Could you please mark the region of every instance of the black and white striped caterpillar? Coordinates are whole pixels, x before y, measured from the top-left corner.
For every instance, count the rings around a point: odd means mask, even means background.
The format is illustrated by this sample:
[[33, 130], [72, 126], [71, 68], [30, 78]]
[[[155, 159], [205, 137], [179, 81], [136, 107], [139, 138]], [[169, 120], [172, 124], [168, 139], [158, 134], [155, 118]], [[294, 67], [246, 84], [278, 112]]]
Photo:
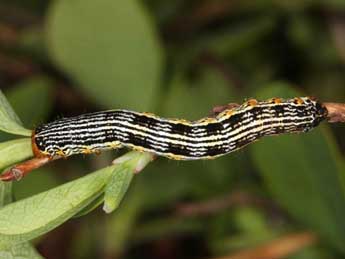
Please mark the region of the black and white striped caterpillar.
[[230, 153], [264, 136], [298, 132], [306, 132], [317, 126], [327, 115], [327, 109], [319, 102], [313, 98], [307, 97], [288, 99], [275, 98], [260, 102], [252, 99], [235, 108], [226, 109], [213, 118], [208, 117], [194, 122], [183, 120], [161, 118], [149, 113], [141, 113], [125, 110], [113, 110], [86, 114], [70, 118], [65, 118], [40, 126], [34, 130], [32, 138], [33, 150], [36, 157], [47, 157], [54, 158], [65, 157], [76, 154], [86, 154], [98, 152], [107, 149], [115, 149], [124, 146], [136, 150], [149, 152], [172, 159], [181, 160], [209, 159]]

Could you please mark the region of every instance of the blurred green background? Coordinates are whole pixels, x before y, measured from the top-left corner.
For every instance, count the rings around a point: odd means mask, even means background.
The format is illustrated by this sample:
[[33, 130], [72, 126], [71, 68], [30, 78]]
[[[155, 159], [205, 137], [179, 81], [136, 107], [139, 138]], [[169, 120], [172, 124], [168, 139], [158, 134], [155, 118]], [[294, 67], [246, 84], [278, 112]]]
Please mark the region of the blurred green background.
[[[59, 118], [94, 111], [119, 108], [153, 112], [161, 116], [197, 119], [208, 115], [212, 107], [253, 97], [261, 99], [273, 97], [314, 96], [324, 101], [345, 102], [345, 0], [259, 0], [255, 1], [225, 0], [122, 0], [59, 0], [53, 1], [31, 0], [0, 0], [0, 86], [26, 127], [33, 128], [39, 124]], [[345, 150], [344, 125], [323, 125], [311, 133], [267, 138], [240, 151], [212, 161], [177, 162], [161, 158], [153, 162], [140, 174], [136, 176], [119, 209], [107, 216], [100, 208], [81, 218], [72, 219], [34, 242], [39, 252], [46, 258], [215, 258], [229, 256], [269, 243], [272, 250], [276, 240], [297, 233], [313, 233], [318, 238], [304, 247], [303, 242], [289, 253], [279, 258], [300, 259], [318, 259], [345, 258]], [[126, 151], [103, 152], [100, 156], [76, 156], [64, 161], [57, 161], [33, 173], [22, 181], [15, 183], [15, 199], [21, 199], [51, 188], [107, 165], [116, 156]], [[1, 132], [0, 139], [5, 140], [12, 137]]]

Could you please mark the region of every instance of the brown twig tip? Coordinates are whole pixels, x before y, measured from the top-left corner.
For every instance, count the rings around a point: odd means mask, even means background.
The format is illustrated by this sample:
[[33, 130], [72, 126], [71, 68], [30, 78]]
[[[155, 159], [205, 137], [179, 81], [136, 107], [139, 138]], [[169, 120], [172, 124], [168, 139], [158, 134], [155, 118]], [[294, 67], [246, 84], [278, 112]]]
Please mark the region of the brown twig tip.
[[11, 168], [4, 172], [0, 175], [0, 180], [3, 181], [8, 181], [19, 180], [33, 170], [38, 168], [44, 165], [50, 161], [52, 160], [48, 157], [43, 157], [41, 158], [34, 158], [30, 160], [26, 161]]
[[339, 122], [345, 122], [345, 103], [323, 103], [328, 112], [327, 118], [328, 122], [334, 123]]

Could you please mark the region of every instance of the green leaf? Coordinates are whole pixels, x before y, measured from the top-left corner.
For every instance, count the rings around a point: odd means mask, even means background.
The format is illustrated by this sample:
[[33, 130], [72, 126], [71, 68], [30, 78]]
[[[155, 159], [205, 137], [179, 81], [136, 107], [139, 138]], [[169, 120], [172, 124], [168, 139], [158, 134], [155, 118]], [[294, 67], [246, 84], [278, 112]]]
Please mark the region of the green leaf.
[[0, 91], [0, 130], [13, 134], [25, 136], [31, 136], [31, 131], [21, 126], [21, 123], [18, 117], [13, 110], [10, 105], [6, 98], [3, 94], [1, 90]]
[[106, 218], [105, 223], [105, 228], [104, 237], [103, 241], [105, 254], [114, 255], [119, 258], [121, 254], [125, 249], [133, 231], [135, 231], [134, 227], [137, 220], [141, 213], [143, 208], [143, 202], [142, 204], [143, 197], [140, 195], [144, 192], [145, 187], [139, 176], [133, 182], [131, 187], [127, 194], [121, 207], [116, 213], [111, 214]]
[[29, 138], [22, 138], [0, 143], [0, 169], [26, 159], [33, 156], [33, 154], [31, 144], [31, 139]]
[[97, 196], [94, 200], [80, 211], [73, 216], [73, 218], [76, 218], [81, 217], [86, 215], [94, 210], [104, 202], [104, 194], [100, 194], [102, 195]]
[[118, 1], [110, 0], [77, 0], [73, 1], [65, 0], [53, 1], [48, 15], [47, 26], [48, 49], [54, 61], [72, 78], [78, 82], [80, 87], [90, 98], [107, 107], [117, 106], [140, 110], [145, 110], [149, 108], [159, 84], [162, 59], [161, 51], [153, 25], [143, 7], [135, 0]]
[[60, 178], [58, 178], [58, 174], [54, 172], [52, 167], [46, 166], [48, 167], [42, 167], [37, 169], [33, 172], [26, 175], [24, 180], [19, 181], [15, 181], [13, 186], [15, 199], [18, 200], [26, 198], [42, 192], [47, 191], [57, 186], [62, 183]]
[[39, 77], [35, 77], [24, 81], [14, 86], [8, 91], [6, 91], [6, 96], [23, 123], [25, 125], [29, 127], [35, 127], [39, 124], [43, 122], [52, 109], [52, 104], [53, 102], [52, 97], [53, 85], [51, 80], [46, 77], [41, 76]]
[[[324, 126], [306, 134], [292, 135], [284, 135], [276, 137], [268, 137], [258, 143], [251, 146], [252, 155], [255, 163], [268, 187], [278, 202], [296, 219], [307, 226], [317, 232], [341, 251], [345, 252], [344, 246], [345, 238], [345, 225], [344, 221], [345, 209], [344, 186], [344, 176], [345, 172], [339, 151], [334, 143], [330, 134]], [[267, 88], [260, 96], [268, 97], [277, 96], [288, 97], [300, 95], [285, 85], [279, 84], [275, 84], [271, 88]]]
[[107, 185], [106, 192], [105, 190], [104, 203], [103, 210], [107, 213], [113, 212], [119, 205], [127, 190], [133, 178], [134, 174], [130, 167], [124, 166], [122, 166], [113, 172], [113, 173], [109, 183]]
[[0, 252], [0, 258], [5, 259], [43, 259], [43, 257], [38, 254], [31, 244], [24, 242], [25, 243], [20, 243], [15, 245], [10, 248], [6, 249], [1, 249]]
[[115, 210], [119, 205], [125, 194], [126, 193], [135, 173], [142, 170], [152, 159], [152, 154], [139, 152], [130, 152], [121, 157], [122, 162], [113, 172], [109, 182], [106, 187], [105, 191], [104, 200], [104, 206], [103, 208], [106, 213], [109, 213]]
[[[20, 258], [27, 259], [38, 259], [42, 258], [35, 250], [32, 246], [32, 245], [26, 242], [22, 243], [20, 243], [12, 246], [8, 246], [7, 248], [0, 249], [0, 258], [7, 259], [22, 259]], [[12, 182], [4, 182], [0, 181], [0, 208], [1, 208], [12, 201]]]
[[233, 89], [233, 85], [225, 79], [223, 75], [218, 71], [210, 69], [205, 69], [200, 77], [193, 82], [187, 81], [185, 77], [177, 76], [172, 80], [171, 90], [167, 95], [167, 97], [164, 103], [165, 107], [164, 115], [170, 117], [179, 117], [191, 119], [198, 119], [202, 117], [206, 117], [210, 112], [214, 106], [226, 104], [230, 102], [231, 98], [235, 98], [235, 93]]
[[69, 219], [99, 196], [104, 189], [105, 185], [109, 179], [110, 174], [114, 169], [115, 165], [97, 171], [84, 177], [31, 197], [8, 205], [0, 209], [0, 245], [3, 246], [20, 243], [37, 237], [49, 231]]
[[251, 46], [252, 46], [261, 40], [270, 33], [272, 32], [275, 27], [275, 16], [267, 15], [262, 18], [257, 18], [253, 21], [249, 21], [241, 22], [232, 26], [227, 28], [220, 33], [208, 35], [207, 37], [196, 43], [201, 45], [194, 46], [194, 48], [198, 46], [201, 50], [207, 48], [213, 53], [219, 56], [233, 55], [239, 53], [243, 52]]
[[0, 208], [1, 208], [7, 204], [9, 204], [12, 200], [12, 182], [6, 182], [0, 181]]

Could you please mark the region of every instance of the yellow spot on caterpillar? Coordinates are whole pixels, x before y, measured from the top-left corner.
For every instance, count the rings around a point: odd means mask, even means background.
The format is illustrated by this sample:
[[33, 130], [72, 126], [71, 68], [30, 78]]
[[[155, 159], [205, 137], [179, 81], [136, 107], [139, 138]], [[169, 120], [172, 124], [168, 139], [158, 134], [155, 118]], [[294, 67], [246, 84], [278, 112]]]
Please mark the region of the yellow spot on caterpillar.
[[235, 112], [232, 110], [228, 110], [223, 113], [225, 114], [221, 114], [223, 115], [219, 117], [227, 117], [227, 118], [232, 116]]
[[42, 157], [40, 156], [52, 157], [51, 153], [50, 153], [47, 151], [39, 151], [39, 156]]
[[277, 104], [282, 103], [282, 99], [280, 98], [273, 98], [272, 97], [271, 102]]
[[202, 159], [211, 160], [212, 160], [218, 157], [216, 156], [207, 156]]
[[121, 142], [120, 144], [117, 140], [116, 142], [111, 142], [109, 143], [109, 147], [112, 149], [117, 149], [122, 147]]
[[147, 152], [149, 151], [145, 148], [140, 146], [138, 146], [131, 144], [128, 144], [124, 145], [135, 151], [142, 152]]
[[297, 97], [295, 98], [294, 99], [294, 103], [299, 105], [304, 104], [304, 100], [301, 98]]
[[254, 107], [255, 106], [259, 103], [258, 102], [256, 99], [251, 99], [247, 101], [247, 105], [250, 106]]
[[181, 155], [177, 155], [170, 153], [165, 155], [167, 156], [166, 157], [170, 159], [177, 160], [184, 160], [185, 158], [185, 157]]
[[62, 157], [66, 157], [66, 155], [63, 150], [61, 150], [61, 149], [56, 152], [57, 155]]
[[41, 154], [46, 155], [48, 155], [49, 157], [50, 153], [46, 151], [41, 151], [40, 150]]
[[133, 149], [135, 151], [141, 152], [145, 152], [145, 148], [144, 148], [140, 146], [133, 146], [132, 150]]
[[82, 151], [83, 154], [92, 154], [93, 152], [93, 150], [88, 147], [85, 147]]
[[168, 121], [171, 123], [180, 124], [181, 124], [189, 126], [193, 125], [192, 124], [190, 121], [183, 119], [172, 119]]
[[216, 119], [220, 119], [220, 118], [224, 120], [230, 117], [235, 114], [236, 114], [236, 109], [227, 109], [229, 110], [224, 110], [224, 111], [217, 115]]
[[217, 121], [217, 119], [210, 117], [205, 117], [207, 118], [203, 118], [195, 122], [199, 124], [204, 124], [206, 125], [212, 123], [216, 123]]

